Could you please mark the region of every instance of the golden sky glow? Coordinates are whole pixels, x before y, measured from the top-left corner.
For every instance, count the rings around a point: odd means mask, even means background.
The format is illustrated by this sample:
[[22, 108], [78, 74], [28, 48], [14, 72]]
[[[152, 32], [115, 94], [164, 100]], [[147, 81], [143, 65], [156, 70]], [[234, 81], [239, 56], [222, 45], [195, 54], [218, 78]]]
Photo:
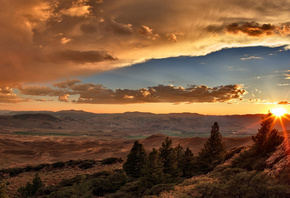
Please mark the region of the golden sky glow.
[[182, 112], [195, 112], [205, 114], [230, 114], [265, 113], [279, 103], [289, 113], [289, 102], [290, 72], [289, 68], [290, 30], [290, 2], [279, 0], [263, 0], [259, 1], [247, 0], [240, 1], [222, 0], [197, 0], [193, 1], [161, 0], [112, 0], [108, 1], [84, 0], [25, 0], [0, 0], [0, 110], [46, 110], [79, 109], [95, 112], [106, 113], [132, 111], [141, 111], [159, 113]]

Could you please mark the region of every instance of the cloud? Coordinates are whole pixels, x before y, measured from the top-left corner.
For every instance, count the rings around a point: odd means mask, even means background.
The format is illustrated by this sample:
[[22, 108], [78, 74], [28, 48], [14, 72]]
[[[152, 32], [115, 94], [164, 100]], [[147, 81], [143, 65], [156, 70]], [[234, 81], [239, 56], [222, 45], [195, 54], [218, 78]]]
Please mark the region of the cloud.
[[80, 29], [83, 33], [90, 34], [96, 34], [100, 35], [104, 34], [104, 36], [110, 34], [117, 36], [126, 36], [131, 35], [135, 32], [134, 31], [132, 27], [132, 24], [125, 24], [116, 22], [113, 18], [109, 19], [101, 19], [101, 20], [97, 22], [93, 21], [89, 23], [85, 23], [81, 24]]
[[77, 103], [104, 104], [123, 104], [146, 103], [201, 103], [206, 102], [210, 103], [230, 101], [234, 99], [240, 99], [246, 92], [241, 85], [230, 85], [214, 87], [208, 87], [204, 85], [199, 86], [195, 85], [192, 85], [186, 88], [169, 85], [161, 85], [145, 88], [141, 88], [137, 90], [125, 89], [118, 89], [114, 90], [108, 89], [101, 84], [87, 83], [81, 83], [81, 81], [75, 80], [69, 80], [53, 84], [57, 88], [34, 86], [28, 86], [19, 88], [21, 94], [37, 96], [58, 96], [60, 101], [69, 102], [68, 96], [73, 95], [77, 95], [80, 97], [76, 100], [71, 101]]
[[284, 79], [290, 79], [290, 74], [285, 74], [283, 75], [287, 77]]
[[47, 100], [42, 98], [40, 99], [35, 99], [35, 101], [42, 102], [46, 102]]
[[289, 83], [285, 83], [283, 84], [279, 83], [275, 85], [280, 86], [290, 86], [290, 84]]
[[74, 2], [73, 3], [71, 7], [67, 9], [63, 9], [62, 12], [62, 14], [67, 15], [74, 17], [79, 17], [84, 16], [86, 17], [90, 15], [90, 11], [91, 7], [92, 6], [86, 5], [86, 1], [80, 1], [82, 0]]
[[257, 59], [262, 59], [262, 57], [250, 56], [251, 57], [240, 58], [240, 60], [244, 60]]
[[68, 79], [68, 80], [56, 83], [53, 83], [53, 86], [60, 88], [68, 88], [78, 83], [79, 83], [83, 82], [77, 79]]
[[77, 63], [82, 63], [82, 64], [86, 63], [90, 63], [106, 61], [113, 61], [118, 59], [112, 56], [112, 55], [105, 51], [78, 51], [70, 50], [66, 50], [64, 51], [59, 52], [59, 60], [71, 61]]
[[223, 0], [219, 1], [211, 0], [202, 0], [179, 2], [168, 0], [165, 5], [163, 0], [150, 1], [144, 0], [115, 0], [107, 1], [85, 0], [56, 0], [52, 1], [40, 0], [17, 0], [9, 1], [1, 0], [0, 23], [0, 69], [1, 73], [0, 86], [15, 86], [24, 83], [33, 83], [63, 79], [79, 75], [87, 75], [128, 65], [150, 59], [183, 56], [195, 56], [204, 55], [225, 48], [252, 46], [281, 46], [290, 44], [289, 12], [286, 8], [290, 7], [290, 2], [284, 2], [265, 0], [262, 4], [253, 4], [253, 0], [235, 1]]
[[58, 101], [63, 102], [69, 102], [69, 98], [68, 100], [69, 94], [65, 94], [61, 96], [60, 95]]
[[28, 100], [24, 98], [20, 98], [15, 94], [13, 93], [13, 89], [9, 87], [3, 87], [1, 88], [0, 86], [0, 103], [17, 103], [21, 102], [28, 101]]
[[159, 37], [159, 36], [158, 34], [154, 34], [153, 31], [153, 29], [151, 29], [148, 27], [143, 25], [139, 30], [139, 32], [138, 30], [139, 34], [149, 39], [155, 40], [155, 39]]
[[21, 92], [19, 93], [24, 95], [41, 96], [59, 96], [64, 95], [64, 93], [65, 91], [61, 89], [54, 89], [50, 87], [40, 86], [36, 86], [36, 85], [34, 86], [22, 86], [18, 87], [18, 90]]
[[281, 101], [276, 104], [285, 105], [289, 105], [290, 103], [287, 101]]
[[226, 28], [227, 33], [236, 34], [242, 33], [247, 35], [250, 36], [258, 37], [263, 36], [268, 36], [276, 34], [277, 27], [274, 25], [268, 24], [264, 24], [260, 25], [259, 23], [255, 22], [246, 22], [241, 24], [235, 23], [229, 24]]

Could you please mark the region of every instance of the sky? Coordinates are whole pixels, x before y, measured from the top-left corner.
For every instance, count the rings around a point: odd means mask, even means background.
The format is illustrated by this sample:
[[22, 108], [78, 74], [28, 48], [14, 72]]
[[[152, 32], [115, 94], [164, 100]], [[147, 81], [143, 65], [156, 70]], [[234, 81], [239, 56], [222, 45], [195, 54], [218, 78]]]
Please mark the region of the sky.
[[159, 113], [187, 112], [216, 115], [265, 113], [277, 106], [284, 108], [289, 112], [290, 68], [290, 2], [286, 0], [263, 0], [259, 1], [249, 0], [197, 0], [193, 1], [161, 0], [31, 0], [16, 0], [10, 1], [0, 0], [0, 110], [34, 111], [47, 110], [53, 111], [74, 109], [100, 113], [120, 113], [128, 111], [135, 111]]

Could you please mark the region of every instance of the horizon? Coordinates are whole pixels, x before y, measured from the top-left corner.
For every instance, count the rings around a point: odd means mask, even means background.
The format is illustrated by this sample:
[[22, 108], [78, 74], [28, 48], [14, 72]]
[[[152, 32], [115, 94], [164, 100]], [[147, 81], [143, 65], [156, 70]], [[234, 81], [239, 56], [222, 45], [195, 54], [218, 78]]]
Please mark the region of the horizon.
[[[219, 114], [221, 115], [215, 114], [202, 114], [195, 112], [180, 112], [162, 113], [157, 113], [142, 111], [144, 112], [138, 111], [128, 111], [117, 113], [98, 113], [87, 111], [86, 111], [79, 109], [70, 109], [66, 110], [60, 110], [56, 111], [46, 110], [28, 111], [22, 111], [4, 110], [0, 110], [0, 115], [7, 115], [5, 114], [1, 114], [1, 112], [19, 112], [23, 113], [28, 112], [34, 113], [43, 112], [55, 112], [53, 113], [66, 111], [69, 112], [80, 112], [98, 114], [121, 114], [132, 113], [149, 114], [161, 115], [176, 114], [196, 114], [206, 116], [237, 116], [254, 115], [266, 115], [270, 112], [266, 113], [261, 113], [243, 114]], [[290, 115], [289, 113], [284, 114], [286, 115]]]

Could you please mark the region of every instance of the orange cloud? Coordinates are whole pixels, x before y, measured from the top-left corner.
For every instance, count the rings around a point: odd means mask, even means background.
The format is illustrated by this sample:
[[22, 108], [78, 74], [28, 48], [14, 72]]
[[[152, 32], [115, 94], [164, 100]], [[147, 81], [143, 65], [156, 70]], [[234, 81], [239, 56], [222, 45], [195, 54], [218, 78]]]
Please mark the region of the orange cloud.
[[124, 89], [118, 89], [114, 90], [108, 89], [102, 85], [91, 83], [85, 83], [81, 84], [79, 80], [69, 80], [53, 84], [57, 89], [49, 87], [29, 86], [19, 88], [21, 94], [37, 96], [58, 96], [60, 101], [70, 102], [68, 98], [71, 95], [79, 95], [78, 99], [71, 102], [78, 103], [105, 104], [122, 104], [145, 103], [201, 103], [207, 102], [211, 103], [220, 102], [226, 102], [235, 99], [240, 99], [242, 95], [247, 92], [239, 85], [232, 85], [220, 86], [211, 88], [204, 85], [199, 86], [193, 85], [187, 88], [173, 86], [171, 85], [160, 85], [136, 90]]
[[285, 105], [289, 105], [290, 103], [287, 101], [281, 101], [276, 104]]
[[250, 36], [258, 37], [263, 36], [268, 36], [276, 34], [277, 28], [276, 26], [269, 24], [264, 24], [260, 25], [259, 23], [255, 22], [245, 22], [245, 23], [238, 24], [240, 23], [233, 23], [229, 25], [226, 27], [226, 31], [229, 33], [235, 34], [242, 33], [247, 35]]
[[[289, 21], [288, 12], [286, 8], [290, 6], [290, 2], [278, 3], [274, 1], [268, 1], [262, 6], [253, 6], [252, 0], [239, 1], [217, 0], [202, 0], [179, 2], [168, 0], [166, 6], [162, 0], [149, 1], [121, 0], [102, 1], [88, 0], [72, 0], [60, 1], [28, 0], [24, 1], [20, 0], [6, 1], [2, 0], [0, 16], [0, 69], [1, 73], [0, 86], [14, 86], [24, 83], [31, 83], [63, 79], [78, 75], [91, 74], [135, 63], [154, 58], [164, 58], [178, 56], [195, 56], [202, 55], [228, 47], [251, 46], [259, 45], [270, 46], [276, 46], [289, 45], [289, 23], [283, 23]], [[269, 40], [270, 36], [275, 36], [275, 39]], [[246, 35], [247, 37], [240, 38], [240, 35]]]
[[0, 103], [17, 103], [27, 101], [29, 100], [25, 98], [20, 98], [15, 94], [13, 93], [13, 89], [9, 87], [3, 87], [1, 88], [0, 86]]

